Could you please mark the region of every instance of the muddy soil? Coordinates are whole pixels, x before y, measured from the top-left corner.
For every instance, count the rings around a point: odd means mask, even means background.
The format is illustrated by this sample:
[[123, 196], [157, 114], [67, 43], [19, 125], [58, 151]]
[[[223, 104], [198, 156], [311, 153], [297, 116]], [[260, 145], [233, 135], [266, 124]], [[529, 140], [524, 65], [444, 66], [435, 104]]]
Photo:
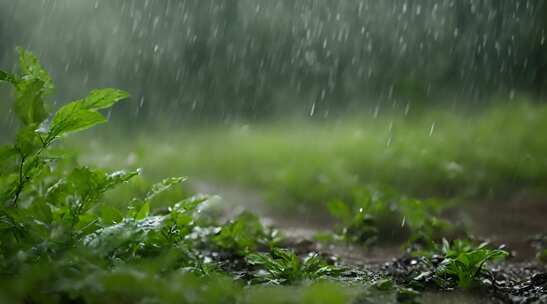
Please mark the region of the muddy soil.
[[[535, 250], [530, 243], [530, 238], [535, 235], [547, 232], [547, 201], [536, 198], [531, 199], [525, 195], [503, 202], [496, 201], [480, 202], [470, 202], [463, 204], [463, 208], [448, 210], [450, 219], [465, 224], [466, 230], [478, 238], [488, 240], [497, 245], [504, 244], [514, 252], [513, 260], [517, 262], [530, 260], [534, 258]], [[266, 203], [260, 192], [233, 186], [221, 185], [204, 182], [194, 182], [193, 187], [197, 192], [218, 194], [221, 198], [218, 203], [222, 213], [227, 220], [244, 211], [250, 211], [260, 216], [265, 224], [273, 226], [280, 230], [287, 238], [310, 240], [318, 233], [331, 231], [336, 225], [335, 221], [327, 215], [296, 208], [287, 212], [281, 213], [270, 204]], [[324, 248], [352, 261], [365, 261], [369, 263], [379, 263], [388, 261], [400, 255], [400, 244], [387, 242], [381, 245], [366, 249], [349, 245]]]
[[[547, 232], [547, 202], [539, 199], [530, 200], [523, 196], [506, 202], [481, 202], [467, 203], [461, 208], [449, 210], [448, 218], [465, 224], [467, 230], [473, 235], [482, 239], [488, 240], [497, 245], [505, 244], [513, 252], [513, 256], [509, 262], [499, 265], [495, 273], [506, 286], [498, 285], [493, 287], [499, 294], [452, 292], [425, 291], [420, 298], [421, 303], [456, 303], [460, 304], [491, 303], [544, 303], [543, 300], [532, 302], [527, 301], [537, 295], [532, 289], [536, 288], [529, 280], [534, 275], [544, 275], [546, 270], [544, 266], [534, 263], [530, 264], [524, 261], [534, 261], [535, 252], [530, 242], [530, 237], [536, 234]], [[347, 265], [389, 271], [397, 271], [401, 268], [405, 268], [405, 258], [401, 256], [401, 244], [396, 242], [386, 243], [368, 248], [346, 244], [327, 245], [312, 241], [317, 233], [332, 231], [336, 224], [330, 217], [320, 213], [297, 209], [281, 213], [275, 210], [271, 204], [267, 204], [259, 192], [232, 186], [220, 185], [203, 182], [194, 182], [193, 186], [196, 192], [217, 194], [221, 199], [211, 201], [211, 207], [227, 220], [244, 211], [250, 211], [260, 216], [265, 224], [276, 227], [288, 240], [290, 246], [298, 252], [316, 251], [329, 256], [336, 256]]]

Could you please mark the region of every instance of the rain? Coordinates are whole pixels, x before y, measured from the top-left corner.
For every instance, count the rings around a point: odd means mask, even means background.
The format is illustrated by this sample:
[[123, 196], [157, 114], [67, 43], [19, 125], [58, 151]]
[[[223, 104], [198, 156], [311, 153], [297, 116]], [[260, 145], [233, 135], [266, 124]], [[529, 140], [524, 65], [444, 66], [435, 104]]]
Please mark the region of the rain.
[[547, 0], [217, 0], [0, 0], [0, 235], [0, 303], [27, 303], [386, 303], [547, 303]]

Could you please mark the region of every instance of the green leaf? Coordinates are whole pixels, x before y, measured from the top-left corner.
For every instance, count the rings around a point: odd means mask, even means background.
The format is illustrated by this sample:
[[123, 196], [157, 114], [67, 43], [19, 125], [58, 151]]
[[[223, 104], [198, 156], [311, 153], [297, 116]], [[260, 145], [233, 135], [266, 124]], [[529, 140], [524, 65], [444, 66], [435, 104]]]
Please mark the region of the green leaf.
[[157, 183], [152, 186], [150, 191], [146, 194], [145, 201], [149, 201], [161, 193], [162, 193], [168, 190], [175, 185], [183, 182], [187, 179], [184, 177], [174, 177], [170, 178], [167, 178]]
[[26, 125], [39, 124], [47, 118], [48, 114], [45, 108], [44, 99], [43, 100], [45, 94], [43, 81], [33, 78], [24, 78], [24, 79], [16, 83], [15, 110], [16, 116]]
[[221, 248], [243, 256], [251, 252], [255, 251], [260, 243], [266, 243], [267, 235], [258, 217], [252, 213], [244, 212], [228, 223], [224, 225], [219, 233], [212, 240]]
[[104, 89], [94, 90], [90, 92], [89, 96], [80, 101], [83, 108], [87, 109], [94, 110], [104, 109], [110, 107], [117, 102], [121, 100], [125, 99], [129, 97], [128, 93], [124, 91], [110, 88], [106, 88]]
[[30, 52], [22, 48], [18, 47], [17, 50], [19, 54], [19, 64], [22, 74], [23, 79], [29, 79], [38, 80], [42, 83], [43, 93], [47, 94], [51, 93], [54, 87], [52, 80], [47, 71], [42, 67], [37, 58]]
[[9, 83], [15, 84], [17, 80], [17, 78], [16, 76], [4, 71], [0, 70], [0, 81], [11, 82]]
[[117, 209], [110, 206], [109, 206], [104, 205], [100, 210], [100, 216], [102, 221], [106, 224], [110, 225], [121, 222], [123, 218], [123, 214]]
[[209, 199], [209, 196], [199, 194], [201, 195], [196, 195], [185, 199], [175, 204], [172, 208], [174, 210], [181, 212], [194, 212], [197, 208], [200, 205]]
[[353, 217], [353, 215], [350, 209], [347, 204], [342, 201], [338, 200], [334, 200], [329, 202], [328, 202], [327, 206], [330, 214], [340, 220], [347, 223], [351, 221]]
[[129, 172], [121, 171], [110, 174], [108, 174], [101, 170], [95, 170], [85, 167], [74, 168], [64, 179], [52, 186], [47, 191], [47, 196], [50, 203], [56, 206], [69, 208], [64, 211], [72, 211], [77, 215], [83, 214], [97, 203], [105, 192], [137, 175], [138, 171], [131, 171]]
[[21, 48], [18, 48], [19, 58], [19, 63], [21, 71], [20, 79], [14, 75], [4, 72], [0, 72], [0, 80], [8, 81], [15, 85], [16, 89], [15, 104], [15, 112], [18, 118], [26, 125], [38, 124], [45, 120], [48, 114], [45, 108], [44, 97], [50, 94], [53, 90], [53, 83], [48, 73], [43, 68], [36, 57], [31, 53]]
[[56, 112], [48, 131], [48, 141], [50, 141], [65, 134], [86, 129], [98, 124], [104, 123], [108, 120], [100, 113], [93, 110], [88, 110], [82, 107], [81, 103], [77, 102], [73, 102], [64, 106]]
[[38, 150], [43, 146], [42, 141], [39, 135], [35, 130], [34, 126], [28, 126], [22, 128], [18, 130], [16, 137], [16, 141], [15, 148], [22, 156], [26, 156], [30, 155]]
[[13, 145], [7, 145], [0, 147], [0, 176], [8, 174], [13, 172], [16, 168], [16, 158], [18, 154], [17, 151]]
[[138, 170], [130, 171], [126, 171], [122, 170], [111, 173], [107, 175], [107, 182], [103, 185], [104, 191], [105, 191], [114, 187], [120, 184], [126, 183], [127, 182], [134, 177], [140, 174], [141, 170], [142, 169], [136, 169]]
[[91, 127], [98, 124], [105, 123], [107, 120], [98, 110], [110, 107], [117, 102], [128, 97], [128, 94], [124, 91], [112, 89], [93, 90], [86, 98], [69, 103], [59, 109], [56, 113], [50, 125], [48, 133], [48, 143], [56, 138], [72, 132], [80, 131]]
[[16, 172], [12, 174], [4, 174], [0, 175], [0, 202], [5, 202], [13, 197], [17, 190], [17, 188], [19, 184], [19, 176]]
[[150, 211], [150, 204], [147, 202], [141, 206], [141, 207], [138, 213], [136, 214], [135, 219], [137, 220], [141, 220], [145, 218], [149, 215]]

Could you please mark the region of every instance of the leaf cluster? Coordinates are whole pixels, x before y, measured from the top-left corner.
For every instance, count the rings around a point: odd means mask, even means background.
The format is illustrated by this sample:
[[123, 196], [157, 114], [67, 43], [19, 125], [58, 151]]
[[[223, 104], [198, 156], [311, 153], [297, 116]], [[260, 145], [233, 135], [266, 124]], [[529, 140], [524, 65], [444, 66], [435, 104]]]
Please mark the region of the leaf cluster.
[[435, 248], [424, 254], [422, 261], [429, 265], [430, 270], [421, 273], [412, 279], [416, 282], [421, 281], [430, 281], [434, 282], [436, 286], [443, 288], [451, 288], [457, 286], [464, 289], [468, 289], [478, 285], [480, 278], [489, 278], [489, 274], [485, 266], [488, 262], [501, 260], [509, 256], [509, 253], [501, 249], [492, 249], [488, 247], [488, 243], [483, 243], [476, 245], [473, 241], [464, 239], [457, 239], [451, 242], [444, 239], [441, 244], [435, 244]]
[[255, 277], [260, 282], [267, 282], [277, 284], [290, 284], [306, 280], [311, 280], [338, 275], [342, 270], [334, 265], [329, 265], [325, 262], [316, 254], [311, 254], [303, 259], [299, 258], [293, 251], [286, 249], [273, 248], [270, 254], [263, 254], [259, 253], [251, 254], [246, 257], [247, 262], [252, 265], [259, 266], [260, 270], [256, 272]]
[[[257, 216], [246, 212], [222, 226], [199, 216], [200, 207], [209, 197], [201, 194], [168, 202], [166, 209], [154, 208], [157, 200], [174, 199], [169, 193], [187, 179], [181, 177], [167, 178], [150, 186], [148, 191], [115, 205], [106, 204], [105, 195], [125, 184], [132, 183], [141, 171], [137, 170], [113, 172], [81, 165], [67, 160], [60, 149], [54, 148], [66, 135], [84, 130], [106, 121], [101, 111], [128, 97], [128, 93], [115, 89], [94, 90], [87, 97], [67, 103], [54, 112], [49, 114], [46, 97], [53, 91], [52, 81], [35, 56], [19, 48], [20, 72], [16, 74], [0, 71], [0, 80], [12, 85], [16, 93], [14, 107], [20, 125], [14, 143], [0, 148], [0, 286], [0, 302], [59, 303], [71, 302], [104, 303], [160, 302], [164, 303], [234, 303], [240, 283], [226, 278], [230, 273], [224, 269], [219, 252], [229, 252], [228, 259], [243, 261], [247, 267], [263, 267], [268, 270], [272, 282], [288, 283], [334, 275], [337, 270], [314, 255], [302, 260], [290, 251], [276, 248], [280, 237], [277, 231], [264, 227]], [[256, 252], [263, 249], [272, 250], [271, 256]]]
[[350, 203], [340, 200], [332, 200], [327, 205], [330, 214], [341, 221], [340, 236], [345, 240], [356, 243], [366, 245], [374, 244], [382, 233], [386, 234], [388, 230], [398, 230], [399, 234], [410, 233], [406, 243], [410, 245], [419, 242], [428, 246], [432, 244], [437, 236], [451, 229], [451, 224], [440, 218], [439, 215], [443, 208], [442, 202], [432, 199], [426, 200], [412, 199], [402, 196], [388, 189], [381, 191], [371, 188], [364, 188], [354, 192], [354, 198]]

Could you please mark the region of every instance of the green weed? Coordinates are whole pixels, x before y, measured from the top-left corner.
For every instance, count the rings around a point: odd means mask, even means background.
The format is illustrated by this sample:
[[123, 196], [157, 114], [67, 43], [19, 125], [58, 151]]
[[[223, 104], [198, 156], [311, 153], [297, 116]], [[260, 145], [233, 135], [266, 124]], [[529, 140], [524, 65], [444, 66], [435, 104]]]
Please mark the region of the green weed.
[[314, 254], [308, 256], [302, 260], [294, 252], [290, 250], [274, 248], [270, 254], [263, 254], [257, 253], [248, 255], [246, 259], [249, 264], [263, 267], [264, 273], [260, 269], [255, 275], [258, 281], [264, 281], [277, 284], [290, 284], [306, 280], [312, 280], [322, 278], [339, 274], [341, 270], [334, 266], [326, 264], [318, 255]]
[[437, 275], [444, 277], [450, 277], [455, 278], [458, 286], [465, 289], [471, 288], [484, 269], [484, 264], [490, 261], [502, 259], [508, 256], [508, 252], [497, 249], [491, 249], [487, 248], [487, 244], [483, 243], [478, 246], [474, 246], [471, 242], [461, 240], [457, 240], [451, 243], [443, 239], [443, 244], [441, 250], [444, 258], [436, 270]]
[[272, 248], [279, 239], [278, 231], [267, 229], [261, 224], [260, 220], [256, 215], [246, 212], [222, 226], [218, 234], [212, 238], [213, 242], [219, 246], [223, 250], [229, 251], [241, 256], [245, 256], [256, 251], [261, 248], [264, 249]]
[[391, 190], [380, 191], [369, 188], [365, 188], [354, 192], [354, 198], [348, 203], [338, 200], [330, 201], [327, 205], [330, 214], [341, 221], [340, 236], [345, 240], [365, 245], [370, 245], [376, 242], [380, 235], [388, 235], [395, 230], [401, 235], [408, 235], [407, 245], [419, 243], [423, 245], [433, 243], [435, 239], [447, 233], [451, 228], [451, 224], [438, 216], [446, 205], [440, 201], [431, 199], [427, 200], [410, 199], [397, 194]]

